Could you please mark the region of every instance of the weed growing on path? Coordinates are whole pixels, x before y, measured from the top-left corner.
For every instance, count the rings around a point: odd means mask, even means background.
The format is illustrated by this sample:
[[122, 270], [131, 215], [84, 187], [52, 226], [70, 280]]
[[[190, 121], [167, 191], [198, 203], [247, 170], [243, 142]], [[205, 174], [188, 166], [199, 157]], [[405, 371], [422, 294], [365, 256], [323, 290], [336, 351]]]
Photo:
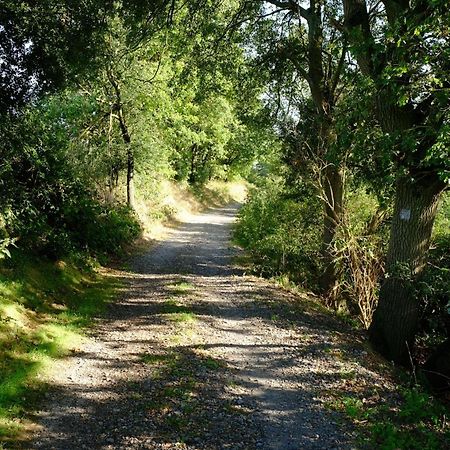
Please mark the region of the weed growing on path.
[[172, 294], [176, 296], [181, 296], [190, 293], [194, 288], [195, 287], [193, 283], [180, 279], [169, 285], [167, 287]]

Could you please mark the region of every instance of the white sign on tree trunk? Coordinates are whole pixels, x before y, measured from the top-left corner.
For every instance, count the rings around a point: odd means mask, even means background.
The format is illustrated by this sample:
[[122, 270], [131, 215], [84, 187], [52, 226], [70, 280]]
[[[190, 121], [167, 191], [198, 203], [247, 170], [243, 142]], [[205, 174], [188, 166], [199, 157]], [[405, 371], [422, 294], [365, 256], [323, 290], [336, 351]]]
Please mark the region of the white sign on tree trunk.
[[401, 209], [400, 214], [400, 219], [405, 221], [409, 221], [411, 217], [411, 209]]

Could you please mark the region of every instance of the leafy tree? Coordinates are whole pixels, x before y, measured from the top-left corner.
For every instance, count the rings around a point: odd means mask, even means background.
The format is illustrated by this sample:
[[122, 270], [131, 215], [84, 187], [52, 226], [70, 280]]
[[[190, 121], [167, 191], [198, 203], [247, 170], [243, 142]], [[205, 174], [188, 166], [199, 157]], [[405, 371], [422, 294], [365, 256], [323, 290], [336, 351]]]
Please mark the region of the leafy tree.
[[379, 304], [370, 329], [370, 337], [375, 346], [388, 358], [407, 365], [418, 322], [420, 301], [415, 291], [416, 282], [421, 276], [424, 269], [434, 221], [442, 192], [448, 187], [449, 161], [448, 145], [449, 115], [449, 65], [450, 47], [448, 41], [450, 18], [446, 2], [438, 0], [410, 2], [387, 0], [372, 6], [370, 11], [366, 0], [343, 0], [345, 19], [343, 26], [361, 72], [370, 82], [370, 103], [385, 136], [384, 145], [380, 150], [389, 155], [397, 168], [395, 202], [387, 261], [387, 275], [381, 287]]
[[[268, 84], [273, 91], [278, 103], [277, 111], [283, 110], [286, 103], [293, 114], [296, 124], [287, 128], [282, 124], [282, 128], [287, 131], [293, 152], [293, 160], [301, 161], [301, 166], [310, 168], [310, 176], [315, 177], [315, 186], [321, 186], [320, 193], [323, 200], [323, 238], [324, 272], [322, 276], [322, 290], [329, 295], [333, 293], [338, 277], [331, 247], [342, 214], [343, 202], [343, 155], [336, 151], [335, 114], [336, 108], [342, 98], [344, 75], [347, 69], [346, 58], [348, 45], [330, 24], [338, 10], [335, 2], [311, 0], [306, 8], [301, 1], [268, 1], [259, 3], [260, 8], [251, 12], [256, 18], [255, 27], [256, 50], [260, 56], [259, 61], [269, 67], [270, 72]], [[315, 174], [311, 174], [314, 167], [318, 169]]]
[[3, 0], [0, 5], [0, 112], [15, 110], [35, 97], [59, 88], [76, 79], [95, 77], [96, 69], [105, 65], [102, 58], [105, 41], [104, 36], [108, 32], [111, 18], [119, 14], [125, 22], [128, 41], [135, 47], [144, 42], [169, 21], [174, 13], [175, 1], [169, 0], [88, 0], [81, 2], [74, 0], [24, 0], [19, 2], [14, 0]]

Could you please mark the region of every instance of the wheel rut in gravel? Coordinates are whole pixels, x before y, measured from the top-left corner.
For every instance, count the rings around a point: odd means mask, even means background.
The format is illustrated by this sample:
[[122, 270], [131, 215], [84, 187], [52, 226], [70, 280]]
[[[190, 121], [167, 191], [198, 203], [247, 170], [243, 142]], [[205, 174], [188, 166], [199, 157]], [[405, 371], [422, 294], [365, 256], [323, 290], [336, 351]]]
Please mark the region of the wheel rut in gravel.
[[123, 293], [96, 325], [81, 349], [62, 361], [50, 380], [53, 386], [36, 418], [40, 428], [27, 448], [53, 449], [334, 449], [356, 448], [351, 424], [330, 406], [341, 394], [363, 396], [368, 399], [392, 388], [371, 369], [367, 354], [352, 333], [312, 301], [282, 290], [267, 281], [245, 275], [233, 264], [238, 251], [230, 245], [231, 228], [239, 205], [230, 205], [192, 216], [190, 220], [171, 232], [167, 239], [133, 260], [130, 271], [116, 273], [124, 282]]

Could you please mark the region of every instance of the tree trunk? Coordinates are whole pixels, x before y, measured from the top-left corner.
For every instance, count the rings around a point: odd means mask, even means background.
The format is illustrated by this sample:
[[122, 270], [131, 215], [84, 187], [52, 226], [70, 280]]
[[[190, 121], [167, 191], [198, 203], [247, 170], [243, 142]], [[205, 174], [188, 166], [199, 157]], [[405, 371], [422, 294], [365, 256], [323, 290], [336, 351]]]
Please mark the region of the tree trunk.
[[127, 204], [131, 209], [135, 210], [135, 201], [134, 178], [134, 155], [131, 146], [131, 139], [127, 125], [124, 116], [122, 108], [120, 107], [118, 116], [123, 140], [126, 146], [127, 150], [127, 178], [126, 182], [127, 198]]
[[130, 208], [134, 210], [136, 209], [135, 200], [134, 173], [134, 155], [131, 148], [131, 144], [128, 144], [127, 153], [127, 180], [126, 184], [127, 190], [127, 204]]
[[191, 149], [191, 153], [190, 170], [188, 177], [188, 184], [191, 185], [195, 185], [197, 180], [196, 160], [197, 152], [197, 144], [193, 144]]
[[338, 271], [334, 260], [335, 256], [332, 250], [332, 244], [336, 234], [342, 214], [343, 202], [343, 173], [342, 169], [333, 165], [330, 165], [325, 168], [323, 179], [324, 210], [323, 229], [323, 246], [322, 250], [324, 263], [324, 271], [320, 280], [320, 286], [322, 291], [328, 296], [332, 296], [335, 290], [338, 278]]
[[389, 246], [386, 265], [386, 276], [381, 288], [378, 307], [375, 312], [369, 331], [370, 339], [375, 348], [387, 358], [401, 364], [406, 365], [410, 364], [410, 353], [418, 323], [420, 302], [415, 288], [417, 280], [424, 270], [426, 263], [426, 254], [429, 248], [433, 224], [435, 219], [440, 195], [445, 188], [445, 184], [438, 179], [437, 175], [429, 175], [420, 179], [413, 179], [409, 176], [400, 177], [397, 182], [394, 212], [392, 222]]
[[135, 210], [134, 171], [134, 156], [131, 144], [131, 138], [124, 114], [120, 87], [111, 67], [107, 68], [107, 75], [110, 82], [114, 89], [116, 100], [114, 108], [117, 112], [117, 118], [119, 122], [122, 138], [125, 144], [127, 151], [127, 179], [126, 183], [127, 197], [127, 204], [131, 209]]

